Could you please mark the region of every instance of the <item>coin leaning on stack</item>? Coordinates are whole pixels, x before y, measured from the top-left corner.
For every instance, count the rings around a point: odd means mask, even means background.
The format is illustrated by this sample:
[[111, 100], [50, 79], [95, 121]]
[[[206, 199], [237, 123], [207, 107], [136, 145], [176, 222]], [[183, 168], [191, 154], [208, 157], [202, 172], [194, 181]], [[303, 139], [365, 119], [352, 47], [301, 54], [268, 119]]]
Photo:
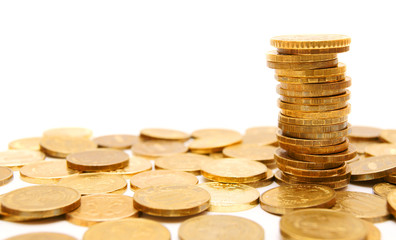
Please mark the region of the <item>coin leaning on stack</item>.
[[356, 157], [356, 149], [349, 142], [347, 136], [350, 131], [350, 127], [347, 121], [347, 116], [350, 112], [351, 105], [347, 102], [350, 98], [350, 91], [346, 89], [351, 86], [351, 78], [345, 75], [346, 65], [338, 62], [337, 53], [348, 51], [351, 40], [348, 36], [332, 34], [327, 35], [321, 34], [319, 35], [288, 35], [273, 37], [270, 44], [278, 50], [267, 53], [267, 63], [268, 67], [275, 69], [275, 77], [280, 83], [277, 87], [277, 91], [280, 95], [278, 105], [281, 109], [278, 120], [279, 129], [277, 135], [280, 147], [275, 154], [275, 159], [280, 170], [275, 176], [282, 182], [291, 184], [296, 183], [312, 183], [325, 185], [337, 189], [347, 186], [350, 180], [351, 172], [346, 162]]

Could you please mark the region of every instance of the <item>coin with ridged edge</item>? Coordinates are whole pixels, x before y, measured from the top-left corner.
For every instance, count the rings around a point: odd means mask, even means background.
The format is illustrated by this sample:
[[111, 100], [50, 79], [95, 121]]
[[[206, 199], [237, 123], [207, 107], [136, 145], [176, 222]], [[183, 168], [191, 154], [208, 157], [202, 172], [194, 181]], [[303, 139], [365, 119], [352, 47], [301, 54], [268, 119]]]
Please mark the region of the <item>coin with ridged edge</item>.
[[266, 57], [267, 61], [273, 62], [290, 63], [297, 63], [316, 62], [325, 61], [335, 59], [337, 58], [337, 54], [332, 53], [328, 54], [321, 54], [301, 55], [289, 55], [279, 54], [276, 50], [272, 50], [272, 51], [267, 52]]
[[8, 144], [8, 148], [10, 149], [25, 150], [32, 150], [39, 151], [40, 149], [40, 144], [41, 137], [30, 137], [32, 138], [28, 138], [18, 139], [13, 141]]
[[342, 152], [338, 153], [323, 155], [316, 155], [310, 154], [298, 153], [290, 151], [287, 154], [291, 157], [297, 160], [312, 162], [319, 162], [323, 163], [328, 162], [342, 162], [347, 161], [352, 159], [357, 155], [356, 148], [351, 144], [350, 144], [348, 149]]
[[289, 117], [279, 113], [278, 117], [278, 121], [289, 124], [298, 125], [310, 125], [308, 126], [315, 125], [330, 125], [339, 123], [347, 121], [348, 119], [346, 115], [341, 117], [330, 118], [316, 119], [310, 119], [304, 118], [306, 119], [301, 118]]
[[293, 104], [307, 105], [310, 106], [331, 105], [336, 104], [343, 103], [347, 102], [350, 98], [350, 90], [345, 90], [347, 91], [343, 94], [333, 96], [321, 97], [317, 97], [313, 98], [309, 97], [303, 98], [305, 97], [294, 97], [284, 96], [280, 95], [278, 99], [286, 103]]
[[11, 180], [12, 182], [13, 176], [13, 171], [11, 169], [4, 167], [0, 167], [0, 186], [2, 186], [10, 182]]
[[107, 135], [94, 138], [93, 141], [101, 148], [105, 148], [124, 149], [128, 149], [130, 148], [139, 141], [139, 137], [135, 136], [136, 135], [119, 134], [116, 134], [112, 135]]
[[280, 130], [277, 134], [278, 141], [289, 144], [304, 146], [309, 147], [313, 147], [330, 146], [339, 144], [346, 141], [345, 137], [329, 139], [303, 139], [295, 138], [284, 136], [280, 133], [282, 132]]
[[115, 170], [121, 168], [127, 167], [129, 163], [129, 155], [124, 152], [120, 150], [112, 149], [94, 149], [96, 150], [83, 151], [69, 154], [66, 158], [67, 166], [72, 169], [82, 171], [104, 171], [104, 170], [108, 171]]
[[345, 88], [333, 89], [326, 90], [310, 91], [298, 91], [285, 89], [281, 88], [281, 84], [278, 84], [276, 88], [276, 92], [280, 95], [288, 97], [299, 97], [304, 98], [311, 97], [309, 98], [320, 97], [324, 97], [338, 95], [347, 93]]
[[338, 63], [338, 59], [333, 59], [329, 60], [312, 62], [296, 62], [298, 63], [292, 62], [277, 62], [267, 61], [267, 65], [269, 68], [276, 69], [284, 69], [303, 70], [318, 69], [336, 67]]
[[297, 35], [284, 35], [272, 37], [269, 43], [276, 48], [287, 49], [323, 49], [344, 47], [349, 46], [351, 42], [351, 38], [349, 36], [338, 34], [301, 34]]
[[330, 48], [314, 49], [277, 49], [278, 52], [282, 54], [316, 54], [335, 53], [341, 53], [349, 51], [350, 47], [348, 46], [343, 47]]
[[325, 76], [311, 77], [298, 77], [282, 76], [275, 74], [275, 79], [280, 82], [295, 84], [307, 84], [322, 83], [326, 83], [340, 81], [345, 79], [346, 77], [345, 73], [340, 73], [342, 74]]
[[365, 181], [382, 178], [386, 176], [391, 173], [396, 172], [396, 155], [385, 155], [381, 156], [366, 158], [349, 164], [352, 170], [351, 181]]
[[62, 178], [63, 178], [80, 173], [78, 171], [68, 168], [65, 160], [54, 160], [52, 161], [41, 161], [36, 163], [32, 163], [24, 166], [20, 169], [20, 176], [23, 181], [36, 184], [54, 184], [58, 182]]
[[29, 233], [23, 234], [8, 238], [5, 240], [77, 240], [77, 239], [71, 236], [64, 234], [60, 233], [48, 232], [36, 232], [34, 233]]
[[388, 194], [386, 198], [387, 202], [387, 206], [391, 214], [395, 217], [396, 217], [396, 190], [391, 191], [389, 194]]
[[181, 171], [167, 170], [157, 170], [153, 171], [143, 172], [135, 175], [130, 178], [130, 182], [131, 188], [135, 190], [149, 187], [153, 186], [170, 185], [194, 185], [198, 183], [198, 178], [193, 174]]
[[382, 197], [386, 197], [391, 191], [396, 190], [396, 185], [388, 183], [378, 183], [374, 185], [373, 188], [374, 193]]

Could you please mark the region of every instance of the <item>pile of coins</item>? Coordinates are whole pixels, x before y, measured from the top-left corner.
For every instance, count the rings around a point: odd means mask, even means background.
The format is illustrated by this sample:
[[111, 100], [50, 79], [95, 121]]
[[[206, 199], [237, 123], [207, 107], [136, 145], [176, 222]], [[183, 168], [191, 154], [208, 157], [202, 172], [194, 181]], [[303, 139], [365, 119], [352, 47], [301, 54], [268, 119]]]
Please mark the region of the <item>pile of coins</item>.
[[275, 175], [279, 181], [286, 183], [314, 183], [328, 186], [337, 189], [347, 186], [350, 180], [351, 172], [347, 164], [348, 161], [353, 161], [357, 153], [355, 147], [349, 143], [347, 136], [350, 131], [350, 127], [347, 121], [351, 106], [347, 103], [350, 98], [350, 93], [347, 89], [351, 84], [351, 78], [345, 75], [346, 65], [338, 62], [337, 54], [348, 51], [351, 40], [348, 36], [340, 35], [285, 35], [271, 38], [271, 45], [278, 49], [267, 54], [267, 65], [275, 70], [275, 77], [280, 83], [277, 87], [277, 91], [280, 95], [278, 105], [281, 109], [278, 120], [279, 130], [277, 134], [280, 147], [275, 154], [275, 159], [279, 170]]

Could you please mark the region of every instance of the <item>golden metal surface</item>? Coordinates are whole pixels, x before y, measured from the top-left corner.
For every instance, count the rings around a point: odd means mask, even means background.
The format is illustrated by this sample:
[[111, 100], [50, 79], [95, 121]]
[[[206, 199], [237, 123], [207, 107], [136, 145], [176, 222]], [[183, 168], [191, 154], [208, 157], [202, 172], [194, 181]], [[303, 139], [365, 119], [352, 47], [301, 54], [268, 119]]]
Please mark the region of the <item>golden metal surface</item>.
[[284, 35], [272, 37], [269, 43], [276, 48], [295, 49], [323, 49], [344, 47], [349, 46], [351, 42], [351, 38], [349, 36], [337, 34], [303, 34], [299, 35]]
[[351, 144], [352, 144], [357, 148], [357, 152], [360, 154], [365, 154], [366, 150], [367, 147], [372, 145], [376, 145], [382, 143], [380, 140], [376, 139], [371, 139], [355, 138], [348, 136], [348, 137], [350, 140]]
[[[347, 88], [351, 86], [351, 81], [352, 81], [350, 77], [346, 77], [344, 80], [336, 82], [325, 83], [305, 84], [293, 84], [281, 82], [280, 85], [282, 89], [299, 92], [297, 91], [312, 92], [325, 91], [334, 90], [338, 90]], [[300, 93], [303, 94], [305, 93]]]
[[281, 215], [298, 209], [313, 208], [329, 208], [334, 206], [335, 202], [335, 191], [331, 188], [326, 186], [310, 184], [294, 184], [292, 185], [285, 185], [268, 190], [260, 196], [260, 205], [262, 209], [268, 212]]
[[244, 183], [253, 182], [257, 181], [266, 177], [267, 167], [263, 164], [259, 162], [244, 159], [228, 158], [223, 159], [219, 159], [215, 161], [207, 163], [202, 166], [202, 175], [206, 178], [213, 181], [229, 183]]
[[6, 167], [0, 167], [0, 186], [2, 186], [10, 182], [11, 180], [12, 182], [13, 176], [13, 171], [10, 169]]
[[282, 54], [316, 54], [335, 53], [341, 53], [349, 51], [350, 47], [348, 46], [344, 46], [346, 47], [329, 48], [321, 49], [277, 49], [278, 52]]
[[143, 172], [152, 170], [152, 165], [150, 161], [144, 158], [140, 157], [131, 157], [129, 160], [129, 164], [126, 168], [117, 169], [113, 171], [101, 172], [104, 174], [114, 174], [123, 176], [125, 178], [129, 178], [134, 175]]
[[294, 125], [329, 125], [336, 124], [347, 121], [348, 119], [346, 115], [341, 117], [330, 118], [316, 119], [306, 119], [290, 117], [284, 115], [280, 113], [279, 112], [278, 119], [281, 123], [282, 122]]
[[366, 158], [349, 164], [352, 170], [351, 181], [365, 181], [382, 178], [386, 176], [391, 173], [396, 172], [396, 155], [385, 155], [381, 156]]
[[316, 112], [331, 111], [339, 109], [344, 108], [347, 106], [347, 102], [342, 102], [334, 104], [320, 105], [310, 105], [292, 104], [281, 101], [279, 98], [277, 102], [279, 108], [287, 110], [299, 111], [308, 112]]
[[299, 91], [289, 90], [281, 88], [281, 84], [278, 84], [276, 88], [276, 92], [280, 95], [288, 97], [299, 97], [304, 98], [311, 97], [309, 98], [318, 97], [324, 97], [345, 94], [347, 89], [344, 88], [340, 89], [336, 89], [313, 91]]
[[152, 186], [137, 190], [134, 195], [134, 207], [138, 210], [150, 215], [166, 217], [173, 217], [188, 216], [200, 213], [208, 209], [210, 205], [210, 194], [202, 188], [192, 185], [175, 185], [171, 186]]
[[388, 175], [383, 179], [386, 181], [390, 183], [396, 184], [396, 173], [392, 173]]
[[365, 139], [374, 139], [374, 140], [379, 138], [381, 133], [382, 129], [377, 128], [373, 127], [363, 126], [352, 126], [352, 130], [350, 135], [348, 136], [352, 138]]
[[0, 166], [8, 167], [14, 170], [20, 169], [18, 168], [27, 164], [41, 161], [45, 159], [45, 155], [41, 152], [32, 150], [6, 150], [8, 151], [4, 151], [0, 152]]
[[312, 62], [277, 62], [267, 61], [267, 65], [269, 68], [276, 69], [284, 69], [301, 70], [305, 70], [318, 69], [336, 67], [338, 64], [338, 59], [333, 59], [329, 60]]
[[376, 144], [371, 144], [365, 148], [365, 154], [369, 156], [375, 156], [392, 155], [396, 155], [396, 144], [383, 143], [380, 143]]
[[393, 143], [395, 143], [396, 145], [396, 130], [392, 129], [384, 129], [386, 130], [382, 130], [380, 134], [380, 138], [386, 142]]
[[281, 69], [277, 69], [275, 70], [275, 74], [280, 76], [299, 77], [320, 77], [336, 75], [344, 74], [346, 71], [346, 65], [343, 63], [339, 62], [337, 66], [338, 67], [328, 68], [319, 69], [307, 70], [299, 70]]
[[138, 217], [139, 213], [136, 209], [133, 208], [133, 198], [128, 196], [123, 195], [107, 194], [100, 194], [96, 195], [85, 196], [81, 197], [81, 203], [80, 207], [71, 212], [66, 214], [66, 218], [68, 221], [77, 225], [86, 226], [91, 226], [98, 223], [103, 222], [118, 220], [126, 218], [134, 217]]
[[283, 216], [280, 221], [280, 228], [281, 234], [285, 239], [306, 240], [321, 240], [325, 239], [344, 240], [361, 240], [365, 239], [367, 232], [366, 227], [362, 221], [355, 217], [349, 214], [328, 209], [304, 209], [291, 212], [284, 215]]
[[22, 180], [29, 183], [40, 184], [54, 184], [58, 182], [62, 178], [77, 174], [79, 172], [68, 168], [67, 169], [67, 164], [65, 160], [54, 160], [52, 161], [42, 161], [34, 163], [29, 164], [24, 166], [20, 169], [20, 176]]
[[132, 135], [121, 134], [117, 134], [115, 135], [107, 135], [99, 137], [94, 138], [93, 141], [94, 142], [101, 148], [105, 148], [124, 149], [128, 149], [130, 148], [139, 141], [139, 137]]
[[71, 236], [64, 234], [60, 233], [48, 232], [34, 232], [36, 233], [31, 233], [23, 234], [8, 238], [5, 240], [77, 240], [77, 239]]
[[300, 105], [318, 106], [325, 105], [332, 105], [342, 103], [346, 103], [350, 98], [350, 90], [345, 90], [347, 91], [343, 94], [333, 96], [319, 97], [313, 97], [315, 98], [309, 97], [305, 97], [307, 98], [301, 97], [293, 97], [279, 95], [279, 99], [285, 103]]
[[388, 183], [380, 182], [382, 183], [378, 183], [373, 186], [373, 192], [378, 195], [382, 197], [386, 198], [389, 193], [393, 190], [396, 190], [396, 185]]
[[198, 178], [195, 176], [193, 174], [181, 171], [165, 170], [157, 170], [153, 171], [143, 172], [135, 175], [130, 178], [130, 183], [131, 189], [137, 190], [140, 189], [154, 186], [171, 185], [194, 185], [198, 183]]
[[280, 76], [276, 74], [275, 75], [275, 79], [280, 82], [295, 84], [307, 84], [322, 83], [326, 83], [340, 81], [345, 79], [346, 77], [345, 73], [342, 73], [342, 74], [326, 76], [314, 77], [300, 77]]
[[210, 157], [199, 154], [189, 153], [180, 153], [182, 154], [177, 154], [169, 156], [158, 158], [155, 161], [155, 168], [157, 169], [161, 169], [179, 171], [183, 171], [191, 173], [195, 175], [200, 175], [201, 170], [201, 166], [205, 163], [209, 161], [213, 161], [214, 159]]
[[347, 140], [339, 144], [330, 146], [322, 146], [316, 147], [308, 146], [303, 146], [295, 145], [287, 143], [284, 143], [280, 141], [279, 142], [280, 147], [288, 151], [291, 151], [299, 153], [312, 154], [332, 154], [341, 152], [347, 150], [349, 145], [349, 140]]
[[137, 143], [138, 144], [133, 145], [132, 150], [133, 154], [134, 154], [138, 156], [151, 157], [155, 157], [153, 158], [171, 155], [181, 153], [187, 152], [188, 148], [184, 145], [184, 143], [179, 141], [157, 140], [148, 140], [150, 141], [145, 141]]
[[159, 223], [155, 221], [144, 219], [127, 219], [111, 221], [102, 223], [96, 224], [88, 229], [83, 236], [83, 240], [129, 240], [133, 239], [156, 240], [170, 240], [171, 236], [169, 230]]
[[335, 110], [324, 112], [310, 112], [294, 111], [283, 109], [281, 109], [281, 113], [286, 116], [298, 118], [306, 118], [310, 119], [325, 118], [340, 118], [345, 116], [349, 114], [351, 110], [351, 106], [348, 103], [347, 107]]
[[338, 162], [342, 162], [347, 161], [352, 159], [357, 155], [356, 148], [351, 144], [350, 144], [348, 149], [345, 151], [339, 153], [324, 155], [319, 155], [307, 154], [292, 152], [293, 151], [288, 152], [288, 155], [293, 158], [297, 160], [312, 162], [323, 163], [334, 162], [332, 163]]
[[259, 161], [263, 163], [272, 163], [274, 160], [274, 153], [277, 148], [278, 147], [271, 146], [267, 146], [252, 144], [238, 144], [240, 145], [235, 145], [227, 147], [223, 149], [223, 153], [225, 157], [236, 158], [242, 158], [250, 160]]
[[84, 128], [66, 127], [68, 128], [56, 128], [47, 130], [43, 132], [43, 137], [58, 137], [77, 138], [82, 138], [89, 139], [92, 135], [92, 130]]
[[337, 54], [333, 53], [327, 54], [321, 54], [301, 55], [289, 55], [279, 54], [276, 50], [272, 50], [272, 51], [267, 52], [266, 57], [267, 61], [273, 62], [292, 63], [297, 63], [314, 62], [332, 60], [337, 58]]
[[192, 133], [193, 141], [189, 144], [189, 148], [191, 152], [204, 154], [216, 152], [221, 152], [224, 147], [232, 145], [238, 143], [242, 141], [242, 135], [234, 130], [222, 129], [200, 129], [202, 130], [197, 130]]
[[389, 219], [390, 215], [387, 209], [387, 203], [385, 199], [379, 196], [367, 193], [360, 192], [344, 191], [340, 191], [336, 193], [336, 205], [331, 209], [338, 211], [346, 212], [351, 214], [359, 218], [375, 223], [382, 222]]
[[71, 153], [66, 157], [67, 165], [69, 168], [80, 171], [110, 171], [118, 169], [127, 167], [129, 163], [129, 155], [121, 150], [111, 149], [97, 149], [93, 150]]
[[277, 127], [268, 126], [264, 126], [262, 127], [254, 127], [246, 129], [244, 136], [243, 134], [242, 143], [245, 144], [249, 144], [268, 145], [275, 145], [277, 144], [277, 140], [275, 136], [275, 135], [277, 131]]
[[180, 240], [197, 240], [201, 239], [210, 240], [218, 240], [222, 239], [233, 240], [264, 240], [264, 229], [258, 224], [248, 219], [240, 217], [227, 215], [204, 215], [191, 218], [185, 221], [181, 224], [179, 229], [178, 234]]
[[306, 134], [319, 133], [317, 134], [331, 132], [340, 131], [348, 127], [348, 122], [344, 122], [331, 125], [308, 126], [304, 125], [294, 125], [281, 122], [279, 122], [278, 125], [279, 129], [282, 131], [300, 133], [308, 133]]
[[[324, 182], [333, 182], [345, 180], [349, 180], [351, 175], [351, 170], [347, 164], [345, 171], [343, 170], [339, 173], [332, 175], [325, 174], [332, 171], [330, 170], [313, 170], [312, 169], [313, 173], [305, 175], [299, 174], [301, 175], [291, 174], [284, 172], [283, 173], [287, 178], [293, 181], [300, 182], [313, 183], [320, 184]], [[323, 174], [321, 175], [318, 173], [322, 172]]]
[[61, 186], [49, 185], [38, 185], [36, 186], [24, 187], [4, 194], [1, 199], [1, 210], [6, 213], [23, 217], [42, 218], [46, 218], [61, 215], [77, 208], [80, 204], [80, 194], [75, 190], [71, 188]]
[[147, 129], [142, 129], [140, 132], [140, 136], [143, 137], [154, 139], [171, 140], [188, 140], [190, 137], [190, 135], [184, 132], [176, 130], [171, 129], [153, 128], [145, 128]]
[[8, 147], [9, 149], [24, 150], [32, 150], [39, 151], [40, 149], [40, 144], [41, 137], [30, 137], [32, 138], [28, 138], [18, 139], [13, 141], [9, 143]]
[[396, 217], [396, 190], [392, 190], [387, 196], [386, 199], [387, 203], [387, 207], [391, 214], [395, 217]]
[[58, 185], [72, 188], [78, 191], [81, 195], [100, 194], [113, 193], [122, 194], [126, 190], [127, 186], [127, 182], [123, 177], [116, 175], [111, 174], [87, 173], [76, 175], [61, 179], [58, 183]]
[[[339, 144], [345, 142], [347, 138], [343, 137], [339, 138], [325, 139], [304, 139], [288, 137], [281, 134], [281, 131], [278, 131], [277, 136], [279, 142], [283, 142], [283, 143], [301, 146], [311, 147], [315, 147], [330, 146]], [[299, 125], [294, 125], [297, 126], [301, 126]], [[303, 126], [305, 125], [300, 125]]]
[[250, 209], [254, 207], [258, 204], [258, 199], [260, 194], [259, 191], [252, 187], [242, 184], [221, 183], [217, 182], [209, 182], [205, 183], [202, 183], [197, 186], [202, 188], [209, 192], [211, 198], [210, 201], [210, 206], [208, 211], [217, 212], [235, 212], [244, 211]]
[[[255, 182], [244, 183], [244, 185], [246, 185], [255, 188], [259, 188], [267, 186], [273, 183], [274, 174], [272, 170], [269, 168], [268, 167], [266, 177], [262, 179]], [[276, 166], [275, 167], [276, 169]]]
[[281, 130], [281, 134], [290, 137], [308, 139], [322, 139], [341, 138], [346, 137], [350, 132], [350, 124], [348, 127], [341, 130], [336, 131], [332, 132], [317, 133], [313, 132], [314, 133], [306, 132], [301, 132], [285, 131]]
[[361, 221], [363, 221], [367, 231], [367, 235], [365, 240], [381, 240], [381, 233], [379, 229], [372, 223], [364, 220]]
[[343, 174], [347, 171], [347, 165], [348, 164], [344, 163], [340, 166], [335, 168], [323, 169], [314, 169], [316, 170], [308, 169], [304, 169], [293, 167], [288, 165], [282, 164], [278, 162], [277, 165], [279, 169], [280, 170], [287, 174], [294, 175], [292, 176], [311, 177], [309, 176], [316, 177], [328, 177]]
[[93, 142], [87, 139], [83, 138], [58, 137], [43, 137], [40, 142], [41, 151], [48, 155], [52, 157], [60, 158], [64, 158], [71, 153], [96, 149], [97, 145]]

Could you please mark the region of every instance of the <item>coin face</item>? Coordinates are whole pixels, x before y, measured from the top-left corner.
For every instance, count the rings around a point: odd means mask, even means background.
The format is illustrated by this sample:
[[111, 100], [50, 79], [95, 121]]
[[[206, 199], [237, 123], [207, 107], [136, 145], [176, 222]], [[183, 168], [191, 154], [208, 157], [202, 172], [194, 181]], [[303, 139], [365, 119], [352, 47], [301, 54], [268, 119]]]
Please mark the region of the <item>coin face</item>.
[[143, 172], [132, 176], [130, 180], [131, 188], [135, 190], [149, 187], [153, 186], [170, 185], [194, 185], [198, 183], [197, 177], [190, 173], [180, 171], [166, 170], [158, 170], [154, 171]]
[[122, 220], [118, 220], [100, 223], [90, 227], [85, 233], [82, 240], [130, 240], [131, 238], [135, 239], [156, 240], [171, 240], [170, 232], [163, 226], [159, 223], [151, 220], [143, 219], [126, 219]]
[[266, 177], [267, 168], [264, 164], [254, 161], [242, 159], [228, 158], [223, 159], [219, 159], [215, 161], [207, 163], [202, 166], [202, 175], [206, 178], [213, 181], [231, 183], [244, 183], [253, 182], [257, 181]]
[[396, 190], [392, 190], [387, 196], [387, 202], [389, 211], [391, 212], [393, 216], [396, 216]]
[[1, 200], [1, 207], [3, 212], [14, 215], [38, 218], [46, 218], [61, 215], [77, 208], [80, 204], [80, 195], [76, 190], [67, 187], [50, 185], [38, 185], [18, 189], [5, 194], [3, 196]]
[[242, 138], [241, 134], [235, 131], [226, 129], [203, 129], [192, 132], [193, 141], [189, 144], [189, 148], [191, 152], [199, 153], [204, 154], [215, 152], [221, 152], [224, 147], [232, 145], [241, 142]]
[[191, 218], [183, 222], [180, 226], [178, 233], [180, 240], [199, 240], [203, 239], [210, 240], [224, 239], [231, 240], [237, 240], [241, 239], [248, 240], [264, 240], [264, 229], [258, 224], [248, 219], [240, 217], [227, 215], [204, 215]]
[[100, 194], [96, 195], [85, 196], [81, 197], [81, 203], [80, 207], [71, 212], [67, 213], [66, 218], [69, 221], [75, 224], [83, 226], [90, 226], [101, 222], [117, 220], [125, 218], [134, 217], [138, 217], [138, 211], [133, 208], [133, 198], [128, 196], [123, 195], [109, 194]]
[[105, 148], [124, 149], [128, 149], [130, 148], [139, 141], [139, 137], [138, 137], [134, 135], [118, 134], [114, 134], [116, 135], [107, 135], [95, 138], [92, 140], [99, 146], [97, 147]]
[[349, 137], [350, 141], [350, 143], [354, 145], [356, 148], [358, 153], [361, 154], [365, 154], [367, 146], [368, 147], [374, 145], [380, 144], [382, 143], [378, 140], [374, 140], [368, 139], [368, 140], [361, 138], [353, 138]]
[[278, 147], [270, 146], [265, 146], [253, 144], [238, 144], [240, 145], [235, 145], [227, 147], [223, 149], [223, 153], [226, 157], [237, 158], [246, 158], [244, 159], [259, 161], [263, 163], [270, 163], [274, 161], [274, 153], [277, 148]]
[[23, 181], [31, 183], [40, 184], [51, 184], [56, 183], [62, 178], [77, 174], [79, 172], [68, 168], [65, 160], [55, 160], [53, 161], [42, 161], [34, 163], [29, 164], [24, 166], [20, 169], [20, 176]]
[[41, 161], [45, 159], [45, 155], [41, 152], [32, 150], [9, 150], [1, 152], [0, 153], [0, 166], [8, 167], [16, 169], [27, 164], [36, 162]]
[[43, 137], [40, 142], [41, 150], [48, 155], [52, 157], [60, 158], [64, 158], [68, 155], [72, 153], [91, 150], [96, 149], [97, 145], [93, 142], [87, 139], [83, 138], [58, 137]]
[[106, 170], [110, 171], [128, 166], [129, 162], [129, 155], [124, 152], [120, 150], [106, 149], [96, 149], [92, 150], [79, 152], [69, 154], [66, 158], [67, 162], [67, 165], [69, 168], [81, 171], [97, 171], [102, 170], [102, 171]]
[[151, 141], [146, 141], [140, 142], [136, 144], [132, 147], [132, 151], [134, 155], [140, 156], [151, 157], [159, 157], [171, 155], [181, 153], [187, 152], [188, 148], [184, 145], [184, 143], [178, 141], [156, 140], [149, 140]]
[[365, 153], [370, 156], [374, 156], [391, 155], [396, 155], [396, 144], [380, 143], [376, 144], [373, 144], [365, 148]]
[[213, 182], [208, 182], [197, 185], [200, 187], [208, 191], [211, 197], [210, 202], [210, 206], [208, 211], [217, 212], [235, 212], [242, 211], [250, 209], [254, 207], [258, 204], [259, 192], [255, 188], [242, 184], [236, 184]]
[[12, 180], [13, 176], [13, 171], [11, 169], [4, 167], [0, 167], [0, 186], [4, 185], [8, 183]]
[[386, 197], [391, 191], [396, 189], [396, 185], [388, 183], [378, 183], [373, 186], [373, 189], [374, 193], [382, 197]]
[[364, 139], [378, 139], [382, 130], [378, 128], [373, 127], [361, 126], [352, 126], [351, 129], [352, 130], [349, 136], [349, 137], [353, 138]]
[[243, 136], [242, 141], [243, 144], [249, 144], [268, 145], [276, 145], [277, 142], [276, 133], [279, 129], [277, 127], [269, 126], [264, 126], [260, 127], [256, 127], [248, 128]]
[[49, 232], [36, 232], [34, 233], [30, 233], [19, 235], [9, 238], [5, 239], [8, 240], [77, 240], [76, 238], [69, 236], [65, 234]]
[[32, 150], [39, 151], [40, 149], [40, 145], [39, 143], [41, 139], [41, 137], [31, 137], [33, 138], [28, 138], [18, 139], [11, 142], [8, 144], [9, 149], [24, 150]]
[[102, 173], [107, 174], [116, 174], [121, 175], [127, 178], [139, 173], [152, 170], [152, 165], [150, 161], [144, 158], [140, 157], [131, 157], [129, 160], [129, 164], [126, 168], [117, 169], [113, 171], [107, 171]]
[[396, 171], [396, 155], [385, 155], [383, 156], [371, 157], [367, 158], [354, 162], [350, 163], [349, 165], [352, 170], [351, 181], [364, 181], [381, 178], [386, 176], [390, 173]]
[[286, 49], [310, 49], [314, 48], [318, 49], [323, 48], [335, 48], [349, 46], [351, 42], [351, 38], [349, 36], [337, 34], [305, 34], [303, 35], [284, 35], [272, 37], [270, 41], [271, 45], [277, 48]]
[[143, 137], [155, 139], [170, 140], [185, 140], [189, 139], [190, 135], [181, 131], [169, 129], [155, 128], [147, 128], [141, 130], [140, 135]]
[[61, 179], [58, 183], [58, 185], [72, 188], [78, 191], [82, 195], [98, 194], [113, 193], [122, 193], [126, 190], [127, 184], [126, 180], [120, 176], [111, 174], [89, 173], [91, 174], [82, 174], [76, 175]]
[[178, 171], [183, 171], [191, 173], [196, 175], [200, 175], [201, 170], [201, 166], [206, 162], [211, 161], [213, 161], [213, 158], [199, 154], [189, 153], [180, 153], [182, 154], [177, 154], [169, 156], [162, 157], [155, 160], [155, 167], [159, 169], [173, 170]]
[[361, 240], [365, 238], [367, 234], [366, 228], [363, 222], [355, 217], [347, 213], [326, 209], [305, 209], [293, 211], [284, 215], [283, 216], [280, 221], [280, 228], [281, 234], [284, 238], [289, 239], [303, 240], [308, 239], [316, 240], [325, 239]]
[[70, 127], [66, 127], [68, 128], [56, 128], [47, 130], [43, 133], [43, 137], [63, 137], [78, 138], [82, 138], [89, 139], [92, 135], [92, 130], [84, 128]]
[[276, 214], [284, 214], [292, 211], [297, 209], [312, 208], [328, 208], [332, 207], [335, 203], [335, 191], [331, 188], [326, 186], [309, 184], [295, 184], [291, 185], [284, 185], [279, 187], [273, 188], [263, 193], [260, 198], [260, 204], [263, 210]]
[[370, 222], [363, 220], [362, 220], [364, 224], [366, 227], [367, 231], [367, 235], [366, 240], [381, 240], [381, 233], [379, 229], [373, 224]]
[[331, 209], [335, 210], [349, 213], [357, 217], [374, 223], [379, 222], [386, 221], [389, 217], [389, 212], [388, 212], [385, 199], [376, 195], [361, 192], [341, 191], [336, 193], [336, 205]]
[[395, 143], [396, 145], [396, 130], [392, 129], [385, 129], [387, 130], [382, 130], [380, 134], [380, 138], [386, 142], [391, 143]]

